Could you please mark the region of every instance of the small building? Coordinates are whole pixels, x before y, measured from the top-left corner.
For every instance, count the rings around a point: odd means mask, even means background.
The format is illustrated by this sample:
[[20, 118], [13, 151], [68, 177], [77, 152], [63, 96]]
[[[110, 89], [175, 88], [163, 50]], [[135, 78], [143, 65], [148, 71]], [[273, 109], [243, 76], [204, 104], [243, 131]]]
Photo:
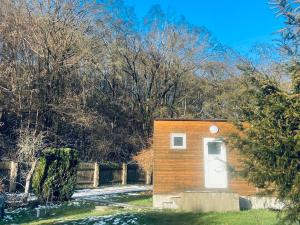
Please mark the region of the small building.
[[257, 193], [257, 189], [246, 181], [231, 173], [232, 168], [238, 170], [241, 164], [241, 159], [237, 151], [231, 149], [225, 144], [224, 138], [235, 130], [235, 126], [225, 120], [174, 119], [156, 119], [154, 123], [153, 145], [154, 153], [153, 192], [153, 206], [156, 208], [168, 208], [189, 211], [233, 211], [240, 210], [240, 207], [251, 208], [251, 202], [248, 200]]

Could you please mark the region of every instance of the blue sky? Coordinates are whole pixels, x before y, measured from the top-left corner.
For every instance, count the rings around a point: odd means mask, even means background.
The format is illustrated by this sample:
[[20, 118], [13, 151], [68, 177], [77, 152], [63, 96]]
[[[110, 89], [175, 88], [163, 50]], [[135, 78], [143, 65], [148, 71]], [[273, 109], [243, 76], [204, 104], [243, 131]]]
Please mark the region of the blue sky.
[[131, 6], [135, 8], [135, 12], [139, 18], [143, 17], [148, 11], [151, 6], [155, 4], [160, 4], [164, 11], [169, 12], [175, 11], [177, 15], [184, 15], [189, 22], [195, 25], [204, 26], [208, 28], [219, 41], [243, 53], [247, 52], [255, 43], [269, 42], [276, 38], [275, 34], [282, 26], [282, 22], [275, 14], [275, 10], [271, 8], [268, 0], [186, 0], [124, 0], [127, 6]]

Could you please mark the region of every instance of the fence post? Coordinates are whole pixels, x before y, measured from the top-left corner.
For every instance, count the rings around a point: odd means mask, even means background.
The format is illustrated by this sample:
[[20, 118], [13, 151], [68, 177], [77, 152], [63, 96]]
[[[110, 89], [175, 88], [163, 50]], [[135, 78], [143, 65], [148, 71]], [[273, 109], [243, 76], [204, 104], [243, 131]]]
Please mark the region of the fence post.
[[151, 173], [148, 169], [146, 172], [146, 185], [150, 185], [151, 183]]
[[18, 172], [18, 163], [11, 161], [10, 166], [10, 173], [9, 188], [9, 192], [15, 192], [16, 190], [16, 184]]
[[93, 187], [99, 187], [99, 180], [100, 174], [99, 163], [96, 162], [94, 165], [94, 169], [93, 180], [94, 180]]
[[122, 165], [122, 185], [126, 185], [127, 183], [127, 165], [128, 164], [124, 163]]

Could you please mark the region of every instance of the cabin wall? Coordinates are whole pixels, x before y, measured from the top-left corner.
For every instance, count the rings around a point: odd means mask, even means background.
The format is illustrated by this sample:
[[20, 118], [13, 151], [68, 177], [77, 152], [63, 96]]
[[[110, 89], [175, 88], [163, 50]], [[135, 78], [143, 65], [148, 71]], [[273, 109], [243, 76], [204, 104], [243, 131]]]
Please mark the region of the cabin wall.
[[[204, 184], [204, 149], [203, 138], [209, 138], [224, 137], [234, 131], [234, 126], [227, 122], [201, 121], [165, 121], [159, 120], [154, 122], [154, 135], [153, 139], [154, 157], [154, 163], [153, 190], [154, 194], [163, 194], [178, 193], [188, 191], [206, 191]], [[229, 179], [228, 184], [229, 187], [227, 191], [231, 191], [243, 196], [252, 195], [256, 193], [256, 188], [252, 186], [248, 185], [247, 181], [234, 178], [230, 178], [230, 174], [228, 174]], [[185, 150], [174, 150], [170, 148], [170, 133], [186, 133], [186, 143], [187, 145]], [[226, 145], [227, 153], [227, 162], [236, 168], [240, 167], [240, 160], [237, 152], [231, 151]], [[219, 128], [219, 132], [216, 134], [210, 134], [209, 129], [210, 125], [215, 125]]]

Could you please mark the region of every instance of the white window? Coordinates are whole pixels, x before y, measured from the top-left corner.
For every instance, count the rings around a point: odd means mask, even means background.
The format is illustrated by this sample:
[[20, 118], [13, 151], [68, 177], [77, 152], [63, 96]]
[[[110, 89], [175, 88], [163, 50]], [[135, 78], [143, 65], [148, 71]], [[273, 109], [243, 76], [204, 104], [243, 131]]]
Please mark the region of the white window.
[[186, 134], [184, 133], [172, 133], [171, 136], [171, 149], [186, 149]]

